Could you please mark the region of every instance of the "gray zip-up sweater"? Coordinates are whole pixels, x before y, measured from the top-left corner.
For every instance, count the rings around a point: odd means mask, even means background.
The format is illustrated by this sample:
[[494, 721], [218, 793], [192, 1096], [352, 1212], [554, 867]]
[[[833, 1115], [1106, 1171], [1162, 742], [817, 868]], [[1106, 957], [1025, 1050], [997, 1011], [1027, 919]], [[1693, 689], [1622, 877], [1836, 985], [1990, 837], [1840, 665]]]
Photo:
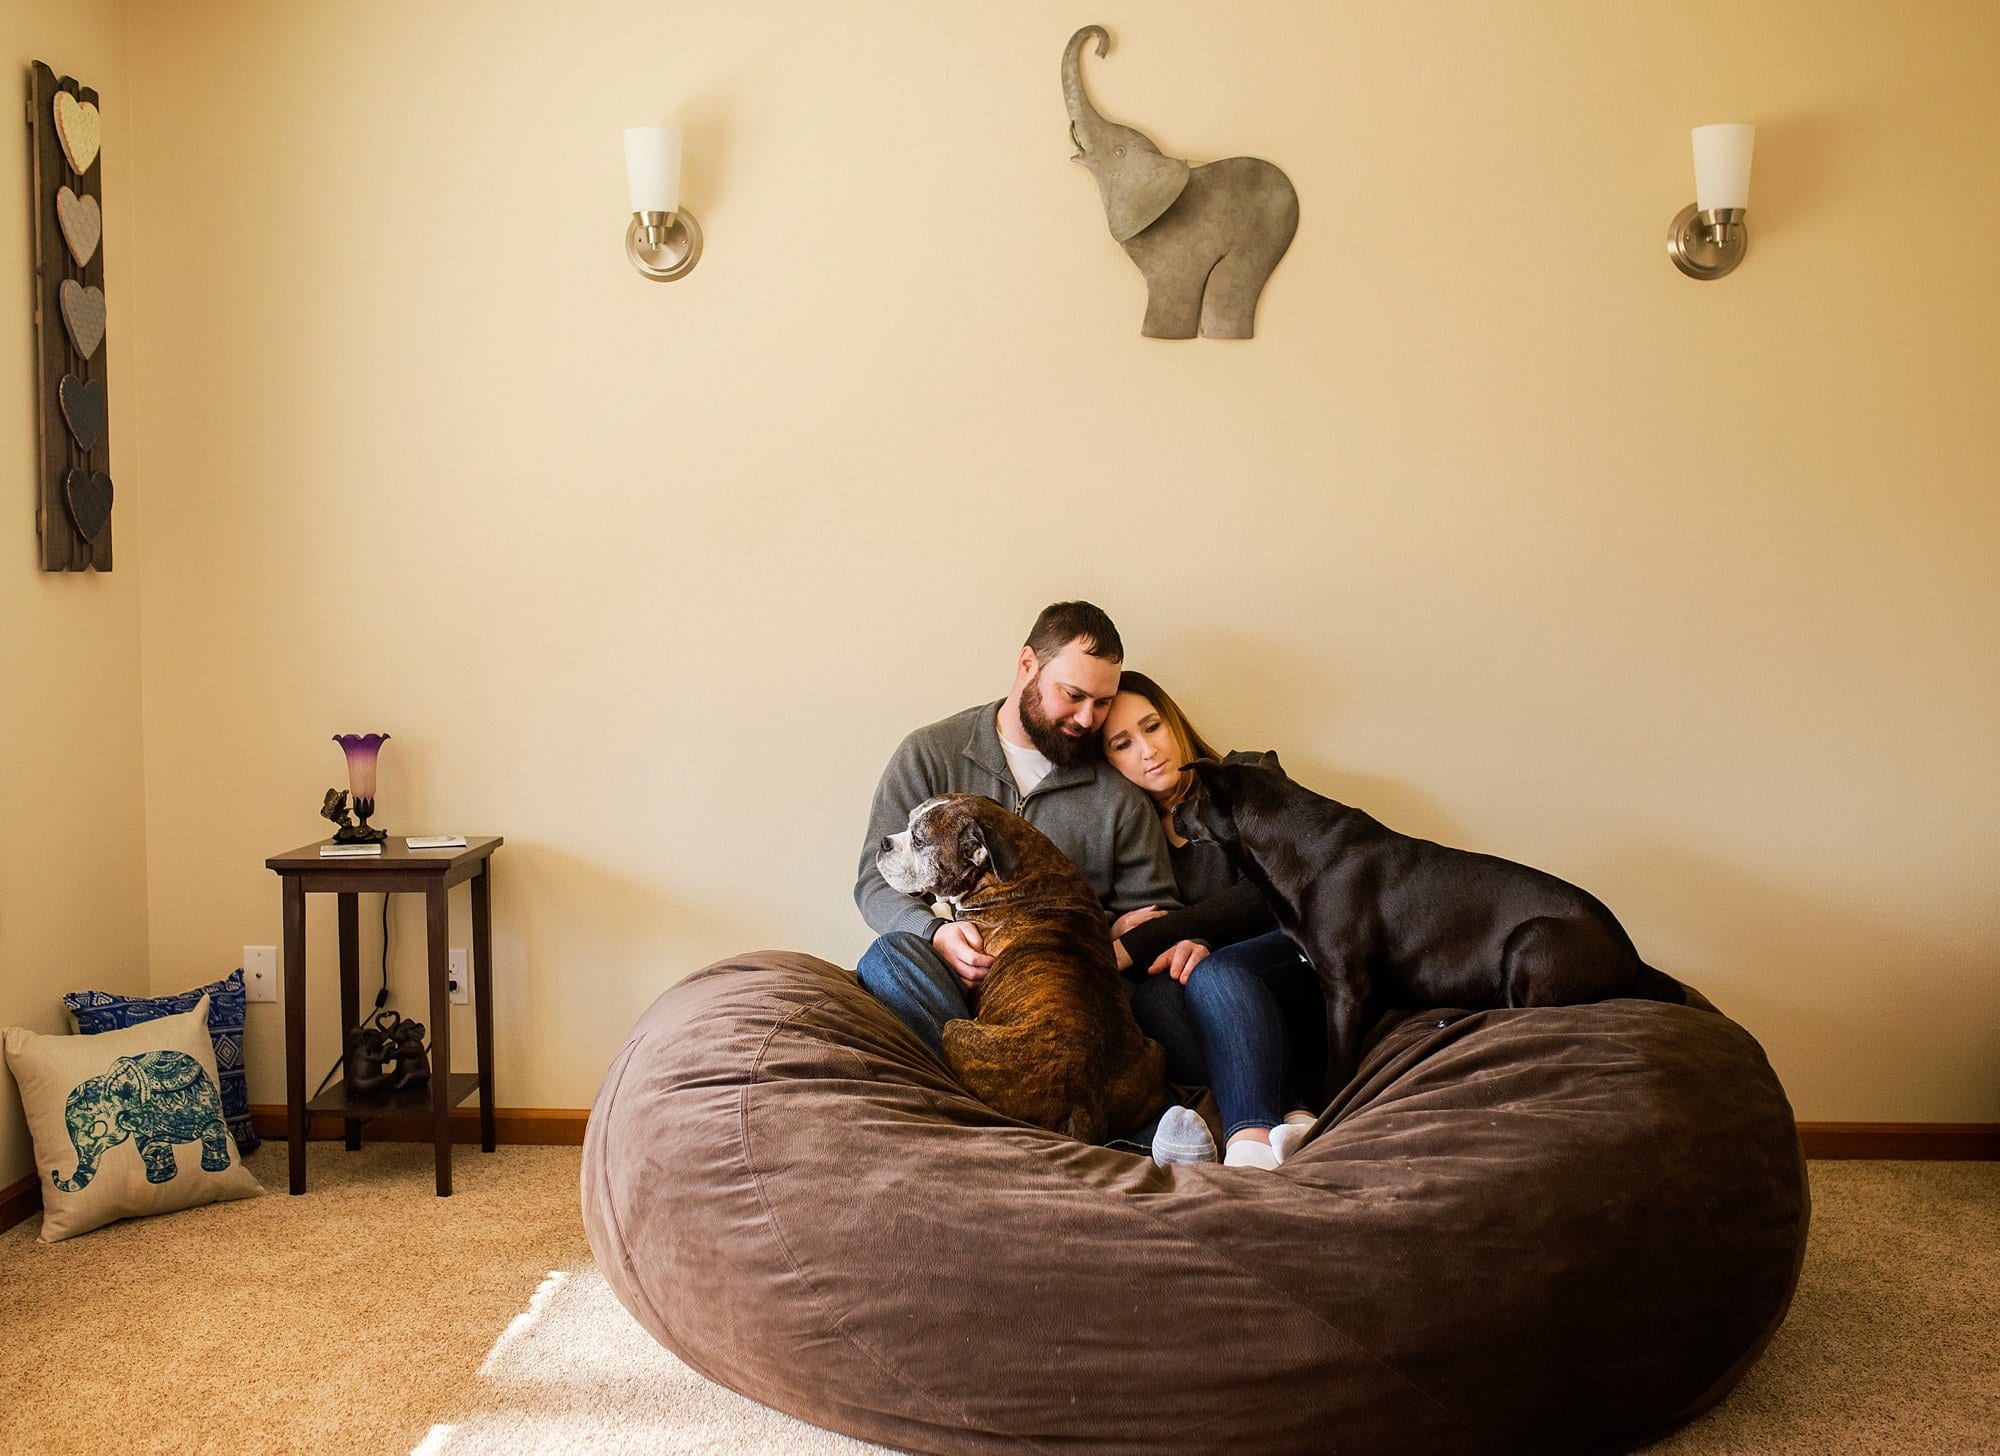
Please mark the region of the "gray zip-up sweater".
[[1081, 871], [1112, 916], [1146, 905], [1179, 907], [1169, 849], [1156, 814], [1145, 794], [1102, 760], [1094, 759], [1055, 769], [1023, 799], [1006, 763], [997, 727], [998, 701], [969, 709], [909, 734], [890, 761], [875, 792], [854, 895], [864, 920], [879, 935], [902, 929], [929, 937], [941, 923], [924, 900], [891, 890], [876, 869], [875, 858], [883, 837], [906, 830], [910, 811], [930, 797], [951, 792], [981, 793], [1022, 816], [1049, 837]]

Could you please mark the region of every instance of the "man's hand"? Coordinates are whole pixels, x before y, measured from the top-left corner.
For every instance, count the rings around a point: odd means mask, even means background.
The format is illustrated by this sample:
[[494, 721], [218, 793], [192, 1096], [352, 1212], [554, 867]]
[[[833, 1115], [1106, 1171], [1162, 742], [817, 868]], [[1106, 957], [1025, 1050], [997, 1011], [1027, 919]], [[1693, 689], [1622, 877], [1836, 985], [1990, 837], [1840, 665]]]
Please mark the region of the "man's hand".
[[951, 921], [940, 927], [932, 938], [932, 944], [969, 991], [976, 989], [985, 978], [993, 963], [992, 957], [983, 953], [983, 941], [976, 927], [967, 921]]
[[1163, 951], [1148, 968], [1148, 975], [1165, 972], [1184, 985], [1196, 966], [1210, 954], [1210, 948], [1202, 942], [1184, 939]]

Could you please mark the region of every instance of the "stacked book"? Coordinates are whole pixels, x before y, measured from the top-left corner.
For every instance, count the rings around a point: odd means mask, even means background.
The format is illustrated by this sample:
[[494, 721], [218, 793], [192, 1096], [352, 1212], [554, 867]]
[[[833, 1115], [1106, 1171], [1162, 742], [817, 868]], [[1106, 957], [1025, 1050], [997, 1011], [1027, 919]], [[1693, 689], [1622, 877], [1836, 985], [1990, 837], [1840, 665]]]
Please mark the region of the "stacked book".
[[[382, 842], [346, 843], [327, 841], [319, 846], [320, 857], [379, 857], [383, 851]], [[404, 841], [409, 851], [454, 850], [466, 848], [468, 843], [463, 836], [449, 835], [411, 836]]]

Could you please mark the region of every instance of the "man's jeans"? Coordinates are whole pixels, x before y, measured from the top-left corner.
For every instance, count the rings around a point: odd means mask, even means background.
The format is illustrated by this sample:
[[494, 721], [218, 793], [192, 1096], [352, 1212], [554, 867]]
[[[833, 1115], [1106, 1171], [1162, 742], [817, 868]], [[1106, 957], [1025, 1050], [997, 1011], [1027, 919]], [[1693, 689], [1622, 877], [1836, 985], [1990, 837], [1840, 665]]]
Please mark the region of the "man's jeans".
[[893, 931], [877, 939], [862, 955], [856, 969], [861, 985], [890, 1010], [927, 1045], [940, 1062], [946, 1061], [941, 1034], [946, 1021], [972, 1017], [974, 1012], [963, 984], [928, 939], [907, 931]]
[[[1275, 1126], [1293, 1106], [1319, 1107], [1319, 1064], [1323, 1062], [1324, 1004], [1317, 978], [1290, 938], [1277, 931], [1215, 950], [1197, 965], [1185, 986], [1165, 974], [1126, 978], [1136, 1021], [1166, 1052], [1167, 1076], [1176, 1083], [1212, 1087], [1227, 1136], [1245, 1127]], [[926, 938], [907, 932], [892, 932], [874, 941], [857, 967], [860, 982], [945, 1062], [941, 1032], [947, 1021], [974, 1015], [974, 1008], [954, 971]], [[1128, 1140], [1149, 1142], [1150, 1131], [1142, 1130]]]

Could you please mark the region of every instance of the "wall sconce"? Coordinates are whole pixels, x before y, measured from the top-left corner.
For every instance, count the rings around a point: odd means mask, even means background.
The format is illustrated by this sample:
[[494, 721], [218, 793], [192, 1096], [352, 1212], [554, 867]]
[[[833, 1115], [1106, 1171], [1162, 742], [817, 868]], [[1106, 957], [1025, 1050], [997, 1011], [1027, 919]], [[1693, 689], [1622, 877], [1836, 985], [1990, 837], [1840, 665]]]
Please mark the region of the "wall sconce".
[[1673, 263], [1689, 277], [1708, 281], [1728, 274], [1741, 262], [1748, 244], [1744, 217], [1747, 210], [1755, 127], [1748, 124], [1718, 124], [1693, 128], [1692, 135], [1697, 201], [1677, 213], [1669, 232], [1668, 250]]
[[643, 276], [656, 281], [673, 281], [685, 276], [698, 263], [702, 250], [702, 232], [694, 217], [679, 205], [682, 144], [681, 131], [667, 127], [637, 127], [624, 130], [626, 163], [633, 215], [626, 238], [628, 256]]

